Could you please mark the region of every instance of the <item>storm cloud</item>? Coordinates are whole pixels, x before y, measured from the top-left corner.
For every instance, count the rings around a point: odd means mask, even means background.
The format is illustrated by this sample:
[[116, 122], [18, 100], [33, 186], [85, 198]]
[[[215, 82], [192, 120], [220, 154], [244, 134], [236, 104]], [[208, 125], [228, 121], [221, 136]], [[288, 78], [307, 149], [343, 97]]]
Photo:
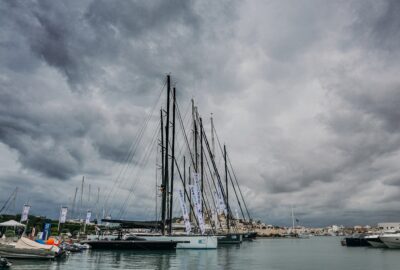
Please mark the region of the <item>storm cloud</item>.
[[[208, 130], [209, 114], [213, 113], [219, 136], [226, 144], [253, 217], [274, 224], [290, 224], [290, 207], [294, 206], [296, 214], [303, 224], [310, 225], [373, 223], [399, 220], [400, 189], [400, 79], [398, 75], [400, 70], [400, 4], [395, 0], [366, 1], [151, 1], [1, 1], [0, 6], [0, 189], [0, 203], [6, 199], [17, 185], [21, 188], [19, 203], [30, 202], [35, 213], [57, 216], [59, 204], [70, 204], [81, 177], [85, 175], [93, 190], [92, 201], [99, 186], [101, 201], [107, 200], [116, 207], [123, 204], [129, 189], [135, 190], [134, 194], [126, 203], [130, 206], [126, 218], [153, 218], [155, 183], [155, 157], [151, 156], [146, 167], [143, 161], [158, 121], [156, 117], [149, 120], [148, 132], [141, 135], [141, 127], [157, 101], [157, 106], [165, 100], [164, 95], [159, 99], [165, 74], [171, 73], [177, 88], [182, 112], [186, 109], [191, 97], [195, 99]], [[135, 142], [140, 136], [144, 142], [133, 152]]]

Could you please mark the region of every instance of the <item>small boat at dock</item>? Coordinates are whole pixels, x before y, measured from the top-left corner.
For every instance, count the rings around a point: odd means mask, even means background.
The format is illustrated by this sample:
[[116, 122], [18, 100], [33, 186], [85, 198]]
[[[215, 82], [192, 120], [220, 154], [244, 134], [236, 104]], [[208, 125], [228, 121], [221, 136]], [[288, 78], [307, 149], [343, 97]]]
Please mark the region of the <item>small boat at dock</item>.
[[53, 259], [59, 257], [63, 255], [63, 251], [57, 247], [52, 245], [44, 245], [31, 240], [25, 237], [21, 237], [16, 243], [0, 243], [0, 256], [4, 258], [11, 259]]
[[218, 235], [218, 244], [238, 244], [242, 243], [243, 239], [243, 234], [239, 233], [227, 233], [229, 234], [222, 235]]

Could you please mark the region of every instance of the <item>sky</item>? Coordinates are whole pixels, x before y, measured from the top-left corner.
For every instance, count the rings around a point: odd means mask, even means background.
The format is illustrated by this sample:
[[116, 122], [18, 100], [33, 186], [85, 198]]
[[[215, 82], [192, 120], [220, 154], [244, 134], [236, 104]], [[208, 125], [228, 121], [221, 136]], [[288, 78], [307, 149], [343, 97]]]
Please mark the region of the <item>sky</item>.
[[[268, 224], [291, 225], [291, 207], [302, 225], [323, 226], [330, 224], [357, 225], [400, 220], [400, 2], [395, 0], [326, 1], [319, 0], [279, 1], [207, 1], [172, 0], [168, 1], [109, 1], [103, 0], [55, 1], [51, 0], [25, 1], [2, 0], [0, 8], [0, 207], [18, 186], [16, 202], [8, 211], [20, 212], [24, 203], [30, 203], [32, 214], [57, 217], [61, 205], [71, 206], [76, 186], [80, 188], [82, 175], [85, 181], [83, 209], [99, 209], [107, 202], [108, 207], [116, 209], [126, 201], [126, 219], [154, 219], [156, 191], [156, 154], [150, 154], [146, 164], [142, 163], [147, 151], [157, 153], [156, 149], [148, 149], [158, 122], [159, 106], [165, 106], [165, 75], [170, 74], [178, 92], [177, 97], [183, 114], [193, 97], [208, 131], [212, 112], [219, 137], [226, 144], [242, 190], [252, 216]], [[148, 127], [142, 136], [140, 131], [150, 114]], [[131, 147], [142, 137], [134, 154]], [[96, 196], [99, 187], [100, 194], [98, 203]]]

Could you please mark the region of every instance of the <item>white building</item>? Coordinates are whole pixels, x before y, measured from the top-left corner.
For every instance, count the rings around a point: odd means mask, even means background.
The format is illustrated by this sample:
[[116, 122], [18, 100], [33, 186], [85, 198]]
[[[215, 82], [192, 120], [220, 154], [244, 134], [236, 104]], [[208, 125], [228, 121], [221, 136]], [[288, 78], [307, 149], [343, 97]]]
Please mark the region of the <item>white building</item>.
[[378, 223], [378, 228], [382, 230], [400, 230], [400, 222], [389, 222], [385, 223]]

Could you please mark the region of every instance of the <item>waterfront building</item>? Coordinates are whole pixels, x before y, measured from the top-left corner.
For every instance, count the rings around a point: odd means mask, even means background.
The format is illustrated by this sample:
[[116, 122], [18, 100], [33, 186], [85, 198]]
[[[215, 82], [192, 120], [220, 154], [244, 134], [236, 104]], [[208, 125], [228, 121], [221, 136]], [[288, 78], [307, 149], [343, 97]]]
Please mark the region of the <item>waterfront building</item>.
[[400, 222], [388, 222], [384, 223], [378, 223], [378, 228], [382, 230], [400, 230]]

